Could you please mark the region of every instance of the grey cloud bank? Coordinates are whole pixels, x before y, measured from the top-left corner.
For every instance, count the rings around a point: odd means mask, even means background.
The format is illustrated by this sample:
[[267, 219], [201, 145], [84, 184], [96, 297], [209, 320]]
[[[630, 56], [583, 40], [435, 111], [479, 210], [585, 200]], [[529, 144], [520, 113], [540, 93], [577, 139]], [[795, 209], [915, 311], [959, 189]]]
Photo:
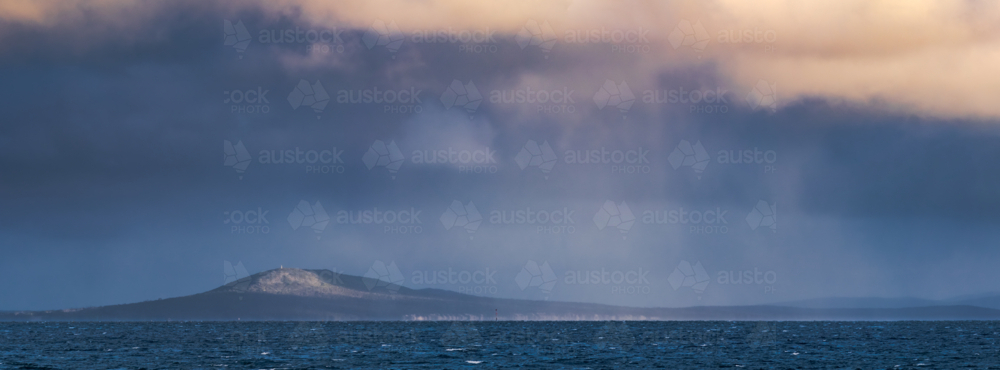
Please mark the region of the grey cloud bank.
[[[586, 43], [550, 42], [544, 21], [522, 33], [498, 28], [474, 43], [486, 52], [451, 42], [415, 42], [413, 31], [346, 23], [317, 27], [308, 17], [274, 13], [267, 7], [239, 11], [185, 2], [163, 10], [151, 23], [132, 26], [128, 37], [74, 35], [73, 24], [46, 26], [7, 19], [0, 23], [0, 93], [5, 105], [0, 132], [0, 277], [19, 283], [0, 286], [0, 309], [50, 309], [122, 303], [202, 292], [225, 283], [222, 261], [240, 262], [251, 273], [283, 266], [342, 271], [359, 276], [394, 265], [406, 286], [439, 288], [495, 297], [594, 302], [645, 307], [766, 303], [835, 296], [946, 298], [966, 294], [996, 292], [1000, 172], [997, 122], [885, 109], [877, 102], [856, 105], [819, 97], [783, 99], [781, 78], [747, 86], [732, 83], [716, 60], [682, 66], [657, 63], [657, 54], [612, 53], [598, 33], [584, 33]], [[682, 37], [676, 50], [697, 46], [698, 27], [692, 24], [693, 43]], [[676, 36], [649, 29], [651, 40]]]

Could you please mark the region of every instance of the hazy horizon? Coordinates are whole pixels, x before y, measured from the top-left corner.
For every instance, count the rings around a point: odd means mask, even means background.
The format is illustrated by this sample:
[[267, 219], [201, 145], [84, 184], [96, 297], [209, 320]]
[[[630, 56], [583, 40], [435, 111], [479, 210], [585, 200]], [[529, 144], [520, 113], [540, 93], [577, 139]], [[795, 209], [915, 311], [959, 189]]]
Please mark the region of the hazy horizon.
[[922, 1], [890, 7], [847, 1], [806, 8], [785, 2], [615, 3], [580, 1], [480, 3], [436, 1], [390, 6], [378, 1], [279, 1], [150, 3], [124, 0], [103, 2], [13, 1], [0, 4], [0, 74], [5, 112], [0, 129], [0, 279], [0, 310], [44, 310], [128, 303], [202, 293], [237, 277], [283, 266], [376, 277], [411, 288], [436, 288], [490, 297], [583, 302], [640, 307], [766, 304], [835, 297], [945, 299], [998, 292], [1000, 249], [1000, 106], [993, 101], [1000, 89], [988, 76], [1000, 74], [999, 4]]

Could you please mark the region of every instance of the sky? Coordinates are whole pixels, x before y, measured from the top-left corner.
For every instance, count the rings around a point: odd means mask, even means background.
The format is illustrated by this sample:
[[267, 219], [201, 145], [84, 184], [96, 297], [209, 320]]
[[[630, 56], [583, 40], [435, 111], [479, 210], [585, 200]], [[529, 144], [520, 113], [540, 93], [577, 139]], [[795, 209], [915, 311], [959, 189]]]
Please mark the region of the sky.
[[437, 288], [493, 297], [591, 302], [646, 307], [761, 304], [825, 297], [913, 297], [937, 299], [999, 291], [1000, 231], [1000, 125], [1000, 4], [975, 1], [812, 1], [599, 2], [595, 1], [246, 1], [242, 2], [44, 1], [10, 0], [0, 4], [0, 280], [0, 310], [55, 309], [125, 303], [199, 293], [220, 286], [234, 273], [223, 266], [242, 264], [250, 274], [284, 266], [368, 276], [413, 288]]

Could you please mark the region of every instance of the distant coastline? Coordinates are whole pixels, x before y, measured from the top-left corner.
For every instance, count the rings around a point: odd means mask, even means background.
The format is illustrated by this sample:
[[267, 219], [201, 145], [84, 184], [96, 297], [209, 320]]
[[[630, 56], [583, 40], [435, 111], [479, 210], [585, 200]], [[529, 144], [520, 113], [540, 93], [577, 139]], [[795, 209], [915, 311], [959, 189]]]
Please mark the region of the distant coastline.
[[416, 290], [393, 284], [374, 284], [362, 277], [331, 273], [326, 270], [307, 270], [283, 268], [261, 272], [203, 293], [180, 297], [117, 305], [63, 310], [0, 312], [0, 321], [216, 321], [283, 320], [386, 321], [509, 321], [540, 320], [555, 321], [658, 320], [803, 321], [833, 320], [842, 321], [951, 320], [1000, 320], [1000, 309], [990, 306], [998, 300], [994, 297], [980, 297], [967, 302], [983, 302], [982, 306], [965, 302], [937, 302], [916, 300], [858, 299], [838, 299], [791, 302], [785, 305], [721, 306], [700, 306], [680, 308], [642, 308], [583, 303], [488, 298], [435, 289]]

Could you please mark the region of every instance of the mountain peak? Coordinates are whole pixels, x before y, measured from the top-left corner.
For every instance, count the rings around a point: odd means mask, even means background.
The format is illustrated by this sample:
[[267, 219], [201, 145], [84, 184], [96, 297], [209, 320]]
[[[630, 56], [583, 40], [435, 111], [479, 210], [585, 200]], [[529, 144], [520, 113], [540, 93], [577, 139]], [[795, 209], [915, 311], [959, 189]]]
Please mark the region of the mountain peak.
[[321, 291], [336, 288], [336, 285], [326, 281], [315, 272], [294, 268], [285, 269], [281, 268], [266, 271], [258, 274], [255, 282], [249, 286], [249, 290], [282, 294], [296, 294], [308, 291]]
[[387, 284], [379, 280], [347, 275], [325, 269], [317, 270], [309, 270], [283, 267], [278, 269], [267, 270], [229, 283], [211, 292], [252, 293], [259, 293], [315, 297], [345, 296], [359, 298], [387, 298], [392, 295], [400, 293], [406, 294], [413, 290], [397, 285]]

